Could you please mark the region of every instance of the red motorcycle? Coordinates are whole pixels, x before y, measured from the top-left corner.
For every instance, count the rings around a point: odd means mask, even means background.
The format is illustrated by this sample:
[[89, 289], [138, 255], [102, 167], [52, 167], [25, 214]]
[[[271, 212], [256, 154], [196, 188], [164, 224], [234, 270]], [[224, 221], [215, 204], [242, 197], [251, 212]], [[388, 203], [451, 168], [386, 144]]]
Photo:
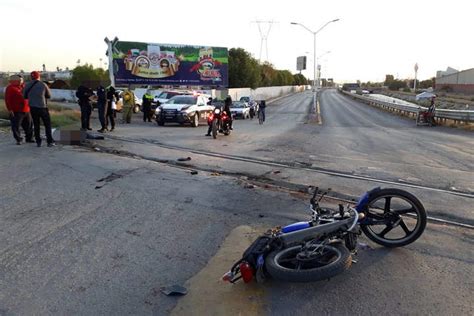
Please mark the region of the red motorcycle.
[[226, 112], [221, 109], [223, 108], [216, 107], [208, 118], [208, 124], [213, 127], [212, 128], [212, 135], [215, 140], [217, 137], [218, 132], [223, 134], [226, 136], [230, 135], [231, 131], [230, 127], [231, 119], [227, 114]]

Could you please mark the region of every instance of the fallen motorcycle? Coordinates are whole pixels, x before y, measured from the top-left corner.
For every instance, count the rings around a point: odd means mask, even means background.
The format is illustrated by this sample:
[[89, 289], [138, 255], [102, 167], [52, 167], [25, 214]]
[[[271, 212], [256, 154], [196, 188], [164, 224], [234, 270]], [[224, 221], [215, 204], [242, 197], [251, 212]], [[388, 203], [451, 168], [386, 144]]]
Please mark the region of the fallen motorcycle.
[[280, 281], [297, 282], [312, 282], [331, 278], [349, 269], [353, 261], [352, 256], [356, 254], [358, 244], [357, 240], [362, 231], [370, 240], [387, 247], [398, 247], [407, 245], [418, 239], [422, 234], [426, 226], [427, 218], [426, 212], [422, 204], [415, 196], [403, 190], [391, 188], [376, 188], [363, 194], [354, 207], [340, 204], [338, 210], [321, 207], [320, 202], [327, 192], [321, 193], [318, 200], [319, 191], [317, 187], [310, 201], [311, 220], [296, 223], [283, 227], [272, 228], [254, 241], [241, 257], [223, 277], [223, 280], [233, 283], [242, 278], [246, 284], [255, 278], [258, 283], [269, 277]]

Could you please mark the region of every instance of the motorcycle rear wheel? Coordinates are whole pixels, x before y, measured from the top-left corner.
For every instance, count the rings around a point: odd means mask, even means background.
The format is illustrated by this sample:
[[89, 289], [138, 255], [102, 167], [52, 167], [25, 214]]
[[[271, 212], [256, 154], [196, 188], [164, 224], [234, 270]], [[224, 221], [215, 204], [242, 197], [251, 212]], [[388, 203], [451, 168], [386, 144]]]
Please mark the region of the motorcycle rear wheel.
[[[387, 188], [381, 190], [374, 194], [368, 202], [367, 207], [365, 211], [366, 219], [362, 221], [360, 226], [365, 235], [374, 242], [387, 247], [399, 247], [407, 245], [413, 242], [419, 238], [425, 229], [427, 222], [427, 217], [426, 212], [421, 202], [414, 196], [408, 192], [398, 189]], [[364, 224], [366, 222], [373, 224]]]
[[265, 261], [267, 272], [275, 279], [280, 281], [295, 282], [311, 282], [323, 280], [331, 278], [345, 271], [351, 266], [352, 258], [349, 250], [340, 243], [335, 243], [324, 245], [315, 245], [313, 247], [320, 246], [323, 253], [318, 253], [308, 257], [303, 250], [303, 246], [299, 245], [272, 252], [267, 257]]

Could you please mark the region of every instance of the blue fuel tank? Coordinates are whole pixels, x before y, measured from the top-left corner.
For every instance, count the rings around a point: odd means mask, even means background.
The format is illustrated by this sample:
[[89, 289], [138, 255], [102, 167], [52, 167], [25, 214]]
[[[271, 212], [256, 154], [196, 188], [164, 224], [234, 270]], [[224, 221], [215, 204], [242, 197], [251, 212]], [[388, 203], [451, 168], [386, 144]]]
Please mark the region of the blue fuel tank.
[[285, 233], [287, 233], [304, 229], [311, 227], [310, 222], [298, 222], [286, 226], [282, 228], [282, 232]]

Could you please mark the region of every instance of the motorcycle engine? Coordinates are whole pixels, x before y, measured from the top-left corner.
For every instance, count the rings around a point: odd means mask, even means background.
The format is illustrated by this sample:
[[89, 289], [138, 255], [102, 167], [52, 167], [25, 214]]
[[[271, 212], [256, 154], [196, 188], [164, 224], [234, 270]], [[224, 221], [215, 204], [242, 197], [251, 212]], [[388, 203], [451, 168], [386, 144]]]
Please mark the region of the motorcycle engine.
[[351, 251], [355, 250], [357, 246], [357, 233], [349, 232], [345, 235], [345, 247]]

